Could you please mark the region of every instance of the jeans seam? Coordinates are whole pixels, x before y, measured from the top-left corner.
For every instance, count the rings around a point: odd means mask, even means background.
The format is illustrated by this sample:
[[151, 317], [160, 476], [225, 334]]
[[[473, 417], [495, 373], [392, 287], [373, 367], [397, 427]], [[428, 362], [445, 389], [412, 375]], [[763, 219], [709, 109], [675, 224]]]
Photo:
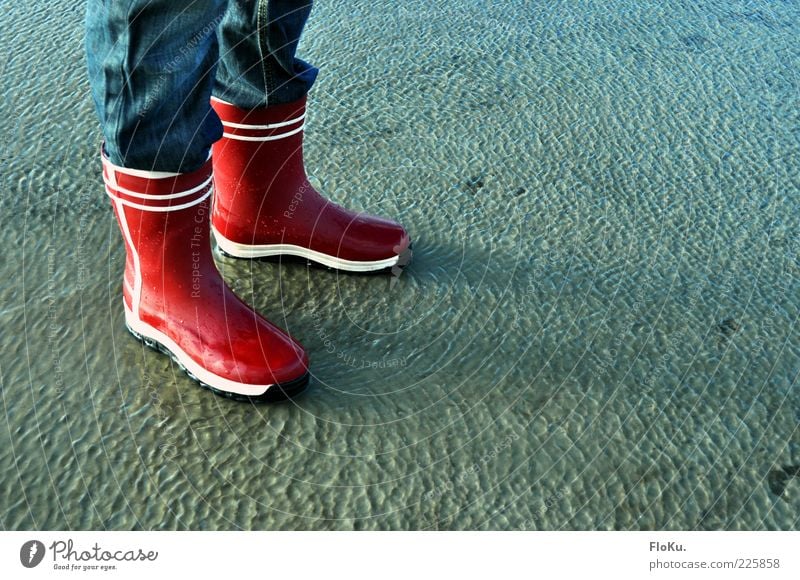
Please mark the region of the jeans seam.
[[269, 24], [269, 0], [258, 0], [257, 11], [258, 11], [257, 20], [257, 40], [261, 62], [262, 77], [264, 82], [265, 100], [266, 106], [269, 106], [269, 91], [273, 83], [273, 79], [267, 63], [268, 47], [266, 46], [267, 40], [267, 28]]
[[[122, 100], [130, 79], [126, 60], [114, 64], [118, 67], [118, 78], [122, 79], [118, 87], [119, 89], [114, 96], [112, 105], [113, 117], [112, 125], [114, 150], [109, 157], [112, 162], [123, 167], [127, 166], [127, 158], [130, 153], [130, 143], [127, 144], [125, 154], [122, 151], [122, 123], [124, 106]], [[122, 38], [119, 42], [121, 46], [129, 46], [131, 37], [130, 27], [126, 26]], [[105, 136], [105, 141], [108, 141], [106, 129], [112, 116], [107, 115], [103, 129]], [[105, 107], [108, 112], [108, 92], [107, 90]], [[130, 8], [126, 16], [126, 22], [130, 22]], [[103, 74], [106, 75], [105, 64], [106, 54], [103, 63]], [[104, 142], [101, 149], [106, 149], [106, 143]], [[106, 13], [105, 17], [110, 18], [110, 13]]]

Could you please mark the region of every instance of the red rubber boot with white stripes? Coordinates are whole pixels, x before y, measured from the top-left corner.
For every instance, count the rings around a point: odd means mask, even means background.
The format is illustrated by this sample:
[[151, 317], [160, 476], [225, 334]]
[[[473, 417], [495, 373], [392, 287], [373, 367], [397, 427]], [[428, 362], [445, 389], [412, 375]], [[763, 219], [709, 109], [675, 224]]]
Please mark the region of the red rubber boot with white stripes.
[[235, 295], [224, 282], [213, 260], [210, 243], [209, 200], [213, 188], [211, 158], [197, 171], [181, 174], [133, 170], [115, 166], [103, 155], [104, 181], [125, 241], [127, 256], [123, 287], [123, 298], [126, 323], [131, 332], [150, 346], [168, 354], [193, 378], [216, 393], [240, 400], [259, 402], [285, 399], [303, 390], [308, 382], [308, 358], [302, 347], [291, 337], [259, 315]]
[[224, 125], [224, 137], [213, 145], [215, 189], [212, 228], [219, 248], [224, 254], [241, 258], [258, 258], [272, 256], [295, 256], [336, 269], [354, 272], [370, 272], [388, 270], [405, 265], [411, 258], [410, 237], [403, 227], [393, 221], [345, 209], [322, 197], [308, 181], [304, 167], [302, 146], [306, 101], [305, 97], [292, 103], [251, 110], [242, 109], [212, 97], [212, 105]]

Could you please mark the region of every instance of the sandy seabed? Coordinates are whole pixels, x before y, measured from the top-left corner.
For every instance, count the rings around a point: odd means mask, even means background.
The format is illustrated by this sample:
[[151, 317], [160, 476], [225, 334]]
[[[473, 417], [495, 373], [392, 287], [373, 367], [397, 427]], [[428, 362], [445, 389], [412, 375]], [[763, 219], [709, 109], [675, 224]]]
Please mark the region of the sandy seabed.
[[356, 2], [316, 5], [301, 46], [302, 56], [323, 70], [312, 93], [306, 134], [307, 162], [316, 183], [336, 201], [401, 220], [414, 234], [415, 261], [399, 278], [353, 277], [301, 266], [218, 259], [219, 268], [235, 290], [303, 342], [312, 355], [313, 382], [307, 394], [290, 405], [256, 407], [227, 401], [199, 388], [170, 361], [135, 341], [125, 330], [120, 294], [124, 248], [102, 185], [97, 154], [99, 135], [83, 66], [82, 3], [4, 1], [0, 25], [3, 143], [0, 147], [3, 280], [0, 290], [2, 417], [0, 429], [0, 528], [62, 529], [797, 529], [800, 515], [800, 335], [797, 328], [800, 305], [800, 3], [732, 0], [592, 2]]

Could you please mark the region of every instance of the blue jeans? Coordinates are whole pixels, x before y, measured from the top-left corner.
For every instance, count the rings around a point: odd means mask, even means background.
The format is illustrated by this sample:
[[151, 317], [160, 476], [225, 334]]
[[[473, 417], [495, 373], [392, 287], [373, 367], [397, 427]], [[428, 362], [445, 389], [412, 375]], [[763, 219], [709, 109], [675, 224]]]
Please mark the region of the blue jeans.
[[311, 10], [312, 0], [88, 0], [86, 25], [86, 45], [89, 76], [94, 100], [103, 130], [106, 153], [112, 163], [124, 167], [156, 171], [183, 172], [198, 169], [207, 159], [211, 144], [222, 137], [222, 124], [210, 106], [210, 94], [246, 109], [291, 102], [305, 96], [315, 80], [318, 70], [295, 56], [300, 35]]

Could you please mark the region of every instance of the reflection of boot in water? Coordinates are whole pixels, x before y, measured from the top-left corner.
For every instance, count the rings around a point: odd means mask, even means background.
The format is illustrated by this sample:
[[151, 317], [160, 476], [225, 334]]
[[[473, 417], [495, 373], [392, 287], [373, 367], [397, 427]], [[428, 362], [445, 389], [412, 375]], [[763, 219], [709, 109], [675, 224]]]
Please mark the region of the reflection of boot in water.
[[306, 97], [293, 102], [249, 111], [217, 99], [211, 101], [224, 126], [224, 137], [214, 145], [215, 196], [212, 225], [220, 251], [235, 257], [250, 258], [284, 255], [300, 257], [336, 269], [355, 272], [389, 271], [410, 261], [410, 239], [403, 227], [393, 221], [345, 209], [323, 198], [308, 181], [304, 168], [302, 147]]
[[171, 355], [191, 377], [218, 393], [232, 398], [257, 401], [278, 400], [300, 392], [308, 384], [308, 357], [299, 343], [251, 309], [230, 290], [220, 275], [212, 258], [209, 234], [209, 199], [212, 192], [212, 163], [210, 159], [197, 171], [181, 174], [132, 170], [115, 166], [103, 156], [103, 170], [107, 193], [111, 197], [127, 251], [123, 295], [126, 323], [131, 332], [147, 344]]

